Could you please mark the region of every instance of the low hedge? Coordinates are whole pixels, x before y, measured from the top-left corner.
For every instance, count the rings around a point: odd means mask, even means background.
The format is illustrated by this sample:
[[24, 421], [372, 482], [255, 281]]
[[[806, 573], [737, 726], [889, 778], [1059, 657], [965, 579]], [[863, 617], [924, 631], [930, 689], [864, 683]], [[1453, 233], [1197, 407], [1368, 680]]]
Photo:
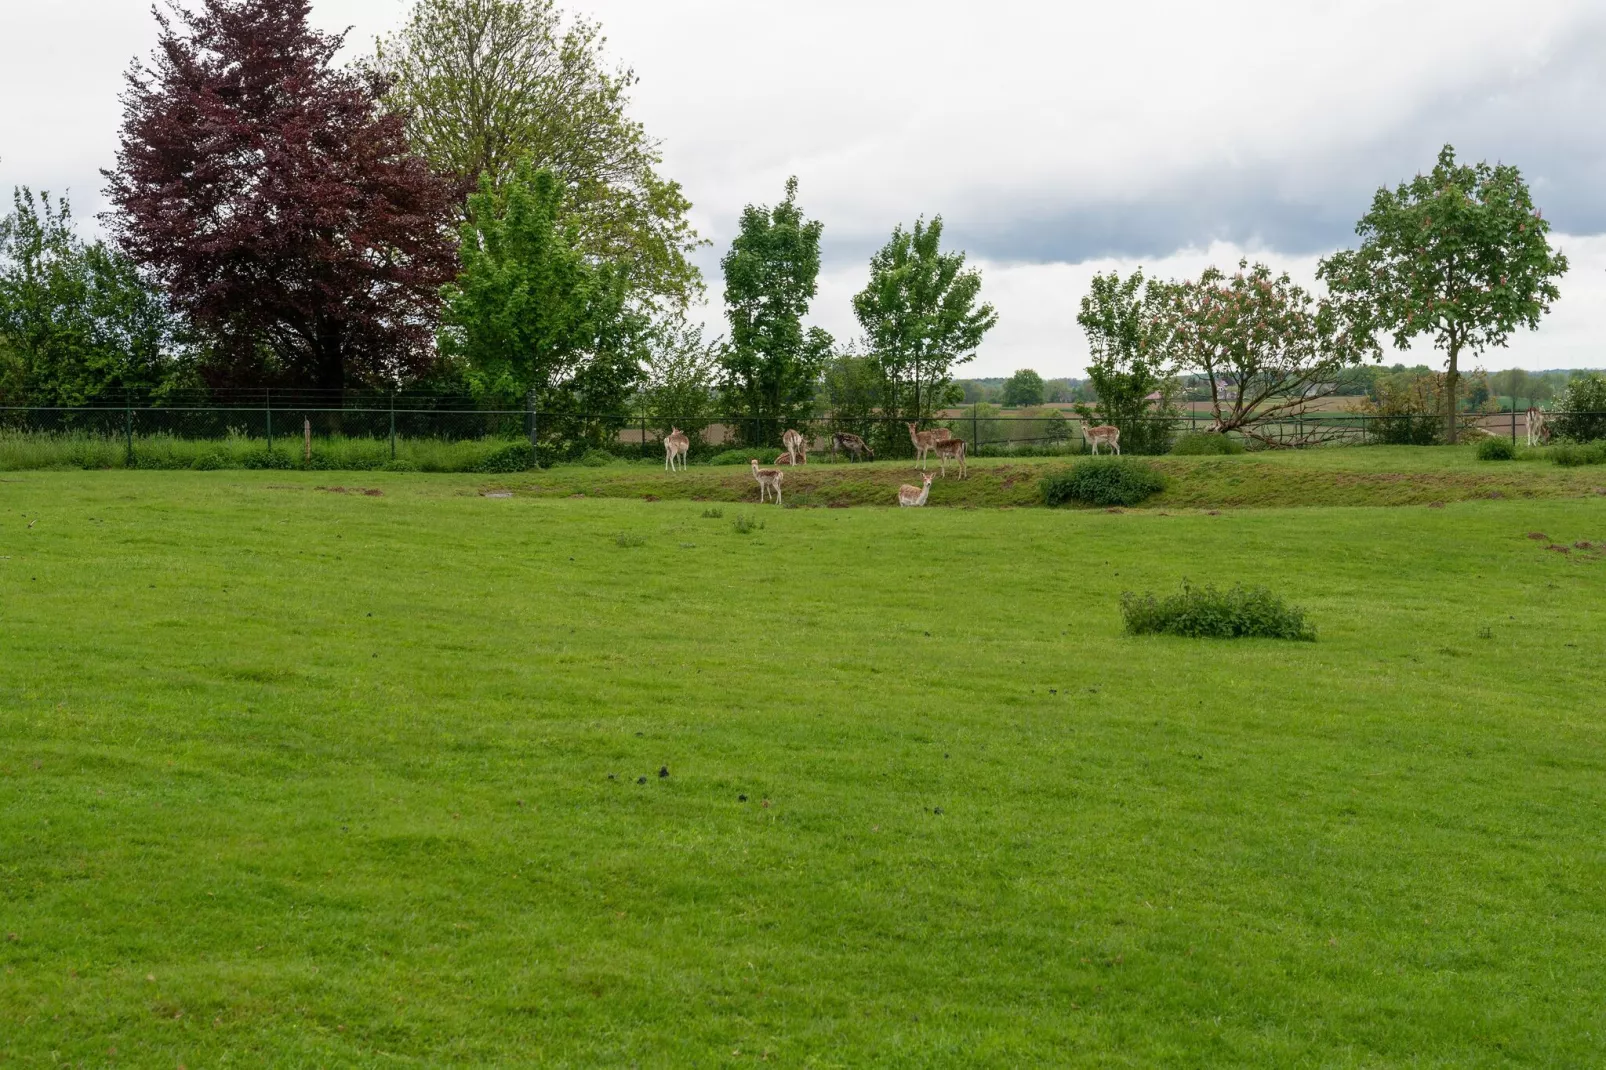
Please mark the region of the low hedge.
[[1140, 461], [1117, 457], [1090, 459], [1043, 476], [1040, 482], [1040, 491], [1045, 504], [1051, 507], [1073, 502], [1096, 506], [1135, 506], [1164, 489], [1164, 478], [1152, 466]]
[[1305, 641], [1315, 641], [1315, 628], [1307, 622], [1302, 608], [1287, 605], [1284, 600], [1262, 587], [1246, 588], [1239, 584], [1223, 592], [1212, 586], [1193, 588], [1185, 582], [1180, 593], [1161, 599], [1150, 593], [1140, 597], [1128, 592], [1122, 595], [1121, 608], [1127, 633], [1132, 635], [1163, 634], [1197, 638], [1266, 638]]
[[1222, 433], [1210, 432], [1196, 432], [1180, 435], [1169, 452], [1174, 455], [1204, 456], [1215, 455], [1237, 455], [1247, 453], [1247, 448], [1242, 440]]

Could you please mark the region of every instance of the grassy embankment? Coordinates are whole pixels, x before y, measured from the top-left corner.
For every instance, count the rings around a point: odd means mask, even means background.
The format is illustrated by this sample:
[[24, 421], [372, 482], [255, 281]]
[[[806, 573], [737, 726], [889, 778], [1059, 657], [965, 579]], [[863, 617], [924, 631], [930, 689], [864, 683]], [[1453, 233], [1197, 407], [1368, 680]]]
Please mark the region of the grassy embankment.
[[[1394, 1065], [1589, 1065], [1606, 1029], [1606, 862], [1598, 832], [1606, 781], [1598, 670], [1606, 660], [1606, 559], [1573, 543], [1606, 539], [1601, 500], [1454, 502], [1442, 510], [1330, 509], [1101, 513], [1039, 510], [784, 510], [671, 502], [486, 499], [469, 478], [369, 474], [364, 494], [330, 493], [309, 473], [33, 473], [0, 482], [0, 1055], [6, 1065], [379, 1065], [516, 1062], [579, 1065]], [[1316, 644], [1133, 639], [1118, 634], [1120, 591], [1172, 588], [1182, 579], [1263, 582], [1307, 605], [1321, 634]], [[766, 521], [747, 536], [732, 527], [738, 514]]]

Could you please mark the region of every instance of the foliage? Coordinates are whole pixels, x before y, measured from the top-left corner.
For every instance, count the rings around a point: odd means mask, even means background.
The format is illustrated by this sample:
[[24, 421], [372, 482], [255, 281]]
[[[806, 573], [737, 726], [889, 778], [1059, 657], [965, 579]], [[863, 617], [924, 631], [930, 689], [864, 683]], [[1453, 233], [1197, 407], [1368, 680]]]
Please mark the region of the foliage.
[[[1020, 410], [1006, 414], [998, 405], [979, 403], [971, 407], [970, 416], [942, 421], [956, 437], [965, 439], [970, 445], [973, 456], [990, 447], [1034, 445], [1043, 443], [1058, 444], [1067, 442], [1071, 436], [1071, 428], [1063, 413], [1056, 408], [1041, 408]], [[1065, 451], [1056, 447], [1052, 451], [1057, 454]]]
[[1152, 280], [1146, 282], [1140, 269], [1124, 280], [1118, 272], [1094, 275], [1088, 294], [1082, 298], [1077, 320], [1086, 335], [1090, 351], [1088, 375], [1098, 400], [1092, 407], [1080, 403], [1076, 409], [1086, 420], [1119, 427], [1123, 450], [1132, 453], [1162, 453], [1169, 445], [1170, 429], [1165, 418], [1173, 414], [1171, 399], [1176, 387], [1167, 367], [1173, 329], [1168, 310], [1172, 292], [1168, 285]]
[[957, 399], [952, 388], [952, 368], [970, 361], [984, 337], [999, 320], [992, 305], [979, 300], [982, 277], [977, 269], [966, 269], [964, 252], [942, 252], [943, 221], [939, 215], [928, 224], [920, 218], [909, 231], [898, 225], [887, 243], [871, 257], [868, 284], [853, 299], [853, 306], [871, 356], [880, 370], [881, 385], [880, 410], [886, 417], [912, 421], [928, 421], [936, 409]]
[[821, 377], [820, 402], [830, 417], [829, 431], [849, 431], [870, 441], [882, 423], [876, 416], [883, 385], [879, 363], [873, 358], [862, 356], [850, 348], [836, 354], [826, 363]]
[[722, 507], [710, 507], [703, 510], [701, 516], [704, 519], [722, 519], [724, 515], [724, 511]]
[[1479, 442], [1477, 448], [1477, 454], [1480, 460], [1489, 461], [1503, 461], [1514, 460], [1517, 455], [1517, 449], [1515, 443], [1504, 437], [1486, 437]]
[[470, 221], [462, 228], [462, 274], [446, 291], [440, 346], [442, 353], [460, 364], [475, 393], [513, 406], [533, 396], [543, 414], [538, 435], [563, 453], [603, 444], [626, 420], [626, 404], [640, 373], [637, 357], [644, 327], [641, 315], [630, 308], [622, 271], [610, 264], [594, 262], [579, 248], [574, 226], [561, 215], [561, 188], [555, 176], [524, 163], [499, 192], [487, 180], [469, 202]]
[[[1393, 445], [1432, 445], [1444, 443], [1444, 426], [1439, 414], [1445, 411], [1448, 376], [1444, 373], [1414, 369], [1378, 376], [1374, 382], [1371, 396], [1358, 400], [1354, 411], [1370, 417], [1367, 428], [1370, 440], [1380, 444]], [[1465, 409], [1471, 387], [1481, 381], [1481, 376], [1457, 376], [1456, 387], [1462, 394], [1456, 409]], [[1460, 418], [1463, 428], [1474, 424], [1472, 413], [1464, 413]]]
[[746, 535], [765, 528], [765, 521], [761, 518], [756, 519], [748, 514], [737, 514], [732, 523], [732, 528], [736, 533]]
[[148, 286], [130, 260], [102, 242], [85, 243], [75, 231], [69, 202], [20, 188], [13, 192], [13, 211], [0, 221], [0, 403], [67, 407], [110, 403], [133, 391], [145, 396], [160, 390], [175, 369], [174, 352], [179, 346], [178, 327], [161, 296]]
[[554, 172], [565, 192], [565, 212], [574, 221], [579, 245], [590, 257], [624, 266], [632, 296], [679, 311], [703, 290], [699, 273], [689, 257], [701, 243], [686, 216], [690, 206], [678, 184], [659, 176], [660, 147], [627, 112], [636, 77], [630, 69], [608, 70], [602, 51], [604, 40], [597, 25], [580, 19], [567, 21], [552, 0], [418, 0], [402, 30], [379, 44], [374, 64], [389, 83], [386, 107], [405, 119], [410, 143], [467, 195], [486, 174], [497, 189], [516, 178], [520, 161]]
[[1004, 382], [1002, 400], [1006, 407], [1018, 407], [1035, 406], [1043, 404], [1045, 397], [1045, 384], [1040, 375], [1030, 368], [1017, 371]]
[[[1194, 371], [1205, 383], [1216, 431], [1235, 431], [1271, 445], [1306, 445], [1304, 438], [1289, 439], [1286, 421], [1304, 415], [1314, 403], [1338, 392], [1345, 371], [1368, 357], [1381, 356], [1373, 335], [1350, 324], [1328, 300], [1317, 301], [1285, 273], [1273, 277], [1269, 266], [1241, 261], [1230, 279], [1212, 265], [1197, 279], [1171, 286], [1169, 310], [1175, 371]], [[1323, 435], [1320, 425], [1315, 425], [1314, 436]]]
[[508, 444], [485, 458], [477, 467], [478, 471], [486, 473], [509, 473], [526, 471], [536, 466], [535, 450], [527, 441]]
[[779, 456], [784, 453], [784, 449], [760, 446], [753, 448], [745, 447], [738, 449], [725, 450], [709, 457], [707, 463], [716, 466], [738, 466], [747, 467], [751, 459], [756, 459], [763, 465], [772, 465]]
[[373, 471], [388, 470], [435, 472], [522, 471], [531, 466], [526, 461], [519, 467], [511, 458], [528, 457], [528, 443], [496, 438], [476, 440], [449, 440], [429, 438], [399, 438], [394, 461], [387, 439], [344, 436], [321, 436], [314, 439], [312, 465], [303, 465], [299, 436], [288, 445], [278, 441], [270, 452], [262, 439], [240, 435], [216, 439], [190, 439], [161, 434], [134, 434], [131, 453], [122, 435], [81, 432], [31, 433], [0, 430], [0, 471], [67, 469], [119, 469], [184, 470], [219, 459], [217, 467], [240, 470], [284, 470], [293, 469]]
[[1315, 642], [1316, 631], [1306, 620], [1303, 608], [1287, 606], [1284, 600], [1263, 587], [1244, 588], [1241, 584], [1222, 592], [1211, 586], [1196, 589], [1184, 581], [1181, 592], [1159, 600], [1151, 593], [1138, 598], [1130, 592], [1122, 593], [1121, 606], [1126, 632], [1131, 635], [1162, 634], [1194, 638], [1265, 638]]
[[1243, 441], [1224, 433], [1214, 432], [1197, 432], [1180, 435], [1173, 444], [1169, 452], [1173, 455], [1198, 456], [1225, 455], [1237, 455], [1244, 454], [1247, 448]]
[[726, 285], [724, 297], [731, 326], [730, 342], [721, 352], [722, 392], [727, 411], [741, 413], [751, 419], [742, 422], [739, 433], [747, 446], [775, 442], [783, 429], [807, 417], [813, 406], [815, 380], [834, 347], [830, 335], [818, 328], [803, 329], [802, 319], [817, 291], [822, 223], [807, 220], [796, 203], [797, 180], [787, 180], [785, 199], [773, 209], [749, 204], [742, 213], [738, 233], [722, 262]]
[[1550, 458], [1556, 464], [1565, 467], [1576, 467], [1606, 463], [1606, 441], [1594, 441], [1585, 443], [1576, 443], [1570, 442], [1558, 444], [1550, 449]]
[[704, 444], [703, 435], [713, 418], [719, 370], [719, 342], [705, 342], [702, 325], [688, 325], [683, 320], [659, 324], [649, 334], [645, 381], [642, 392], [648, 415], [649, 426], [658, 432], [660, 440], [677, 427], [687, 435], [692, 453], [698, 452]]
[[1565, 256], [1552, 250], [1547, 237], [1551, 226], [1534, 206], [1527, 186], [1516, 166], [1456, 163], [1454, 148], [1445, 144], [1432, 171], [1394, 189], [1380, 188], [1356, 229], [1362, 241], [1359, 249], [1340, 252], [1322, 261], [1317, 273], [1346, 311], [1346, 318], [1391, 335], [1397, 348], [1407, 349], [1413, 339], [1427, 334], [1446, 355], [1449, 387], [1443, 396], [1444, 439], [1453, 443], [1457, 436], [1455, 399], [1460, 395], [1458, 361], [1463, 352], [1478, 354], [1490, 346], [1503, 346], [1516, 328], [1534, 329], [1560, 293], [1555, 282], [1569, 267]]
[[281, 382], [342, 392], [349, 383], [391, 384], [423, 373], [434, 359], [430, 327], [457, 262], [448, 231], [451, 191], [407, 145], [401, 119], [377, 113], [380, 84], [334, 66], [343, 38], [314, 32], [307, 24], [309, 0], [203, 0], [198, 11], [175, 5], [168, 16], [158, 9], [159, 43], [151, 67], [128, 74], [117, 169], [108, 173], [109, 226], [120, 248], [161, 282], [173, 304], [213, 346], [204, 374], [214, 384]]
[[1606, 439], [1606, 376], [1595, 371], [1574, 376], [1568, 383], [1556, 405], [1557, 413], [1547, 417], [1553, 434], [1578, 442]]
[[1080, 462], [1069, 468], [1047, 473], [1040, 481], [1041, 496], [1047, 506], [1056, 506], [1071, 502], [1097, 506], [1134, 506], [1162, 491], [1165, 485], [1163, 477], [1151, 466], [1143, 462], [1120, 457], [1108, 458], [1100, 457]]

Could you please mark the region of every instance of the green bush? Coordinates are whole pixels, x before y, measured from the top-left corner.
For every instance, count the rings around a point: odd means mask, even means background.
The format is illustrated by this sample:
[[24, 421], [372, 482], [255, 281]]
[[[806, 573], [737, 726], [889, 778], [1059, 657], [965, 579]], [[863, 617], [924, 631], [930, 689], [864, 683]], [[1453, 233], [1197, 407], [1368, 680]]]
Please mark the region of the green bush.
[[1516, 459], [1517, 451], [1515, 444], [1505, 437], [1487, 437], [1478, 443], [1477, 454], [1480, 460], [1489, 461], [1504, 461]]
[[1553, 435], [1579, 443], [1606, 439], [1606, 376], [1596, 372], [1575, 375], [1567, 384], [1555, 406], [1561, 411], [1548, 419]]
[[1117, 457], [1092, 459], [1081, 462], [1072, 467], [1047, 474], [1039, 482], [1045, 505], [1056, 506], [1072, 501], [1099, 506], [1135, 506], [1165, 488], [1161, 474], [1144, 462]]
[[578, 463], [587, 467], [603, 467], [613, 464], [617, 458], [610, 452], [594, 448], [589, 448], [578, 458]]
[[1552, 447], [1550, 451], [1550, 459], [1560, 466], [1573, 467], [1606, 463], [1606, 441], [1579, 444], [1565, 443]]
[[192, 470], [209, 471], [216, 471], [230, 467], [228, 460], [220, 450], [207, 450], [196, 455], [192, 460], [189, 466]]
[[767, 448], [739, 449], [727, 450], [710, 457], [706, 463], [713, 465], [736, 465], [745, 466], [749, 464], [750, 459], [757, 459], [761, 465], [771, 465], [785, 450]]
[[1140, 598], [1129, 592], [1122, 594], [1121, 608], [1127, 633], [1132, 635], [1163, 634], [1197, 638], [1243, 638], [1248, 637], [1315, 641], [1315, 628], [1306, 621], [1304, 609], [1289, 606], [1279, 597], [1262, 587], [1245, 588], [1241, 584], [1222, 592], [1211, 586], [1195, 589], [1184, 582], [1181, 592], [1161, 600], [1148, 593]]
[[420, 471], [419, 465], [414, 461], [399, 458], [388, 462], [383, 466], [383, 471], [394, 472], [416, 472]]
[[535, 450], [528, 442], [507, 444], [493, 452], [480, 461], [477, 472], [502, 474], [526, 471], [535, 466]]
[[1241, 440], [1222, 433], [1208, 432], [1196, 432], [1180, 435], [1169, 452], [1174, 455], [1202, 456], [1207, 455], [1234, 455], [1243, 454], [1247, 451], [1245, 444]]
[[745, 535], [764, 528], [766, 522], [762, 519], [756, 519], [752, 516], [747, 514], [738, 514], [734, 519], [732, 524], [733, 530], [739, 534]]

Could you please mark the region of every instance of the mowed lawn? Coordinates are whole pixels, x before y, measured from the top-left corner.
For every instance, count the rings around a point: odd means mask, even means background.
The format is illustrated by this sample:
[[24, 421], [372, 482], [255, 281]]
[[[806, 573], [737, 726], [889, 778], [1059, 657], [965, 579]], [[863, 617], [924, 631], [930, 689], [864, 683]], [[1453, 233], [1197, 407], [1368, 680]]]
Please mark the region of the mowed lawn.
[[[0, 494], [0, 1065], [250, 1066], [500, 1064], [596, 1066], [1590, 1065], [1606, 1058], [1606, 559], [1573, 543], [1606, 541], [1606, 498], [1480, 501], [1435, 508], [1084, 512], [1031, 509], [782, 509], [683, 502], [480, 496], [483, 478], [381, 474], [60, 472], [6, 476]], [[1123, 637], [1121, 591], [1171, 591], [1182, 581], [1266, 583], [1312, 611], [1316, 644]]]

